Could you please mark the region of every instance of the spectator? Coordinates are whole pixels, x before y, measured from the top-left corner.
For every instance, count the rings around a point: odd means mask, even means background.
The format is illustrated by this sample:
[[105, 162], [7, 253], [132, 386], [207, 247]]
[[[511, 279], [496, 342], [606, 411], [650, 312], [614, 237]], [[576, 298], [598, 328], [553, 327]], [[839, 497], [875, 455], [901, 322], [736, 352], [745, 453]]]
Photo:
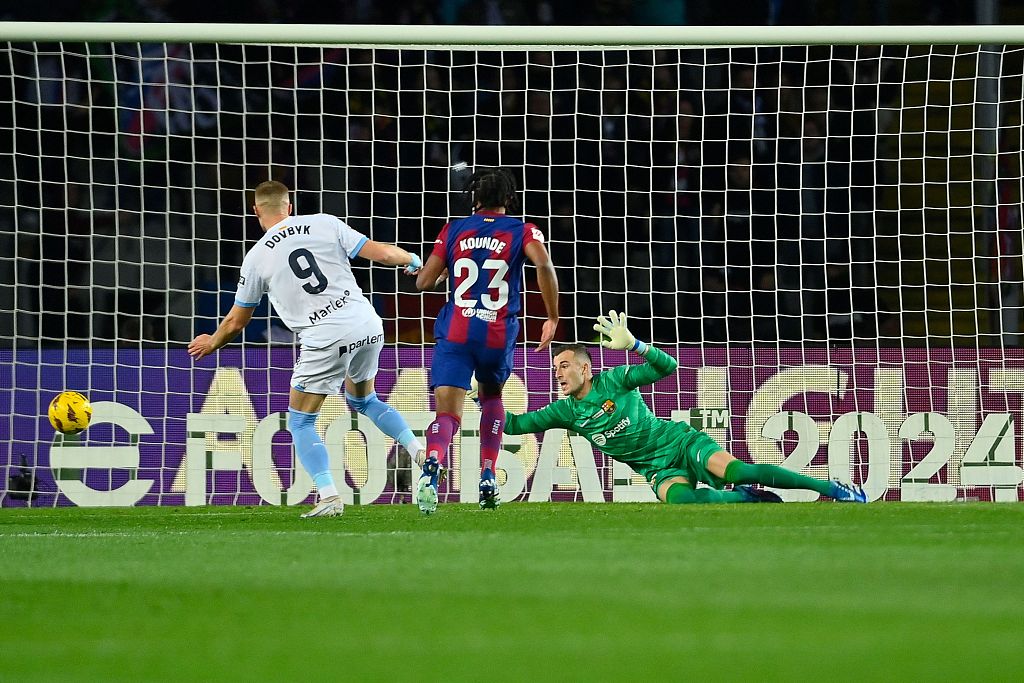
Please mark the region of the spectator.
[[705, 221], [706, 234], [703, 241], [704, 288], [709, 294], [705, 301], [705, 316], [710, 314], [709, 341], [727, 340], [732, 343], [771, 342], [777, 339], [774, 266], [775, 231], [770, 193], [752, 185], [752, 169], [749, 155], [741, 152], [732, 157], [728, 166], [726, 190], [711, 211], [713, 218]]
[[885, 345], [884, 339], [895, 340], [900, 337], [899, 317], [893, 314], [881, 299], [881, 293], [875, 285], [855, 286], [851, 281], [849, 264], [829, 263], [825, 269], [826, 294], [825, 298], [826, 340], [830, 345], [841, 344], [866, 345], [870, 346]]

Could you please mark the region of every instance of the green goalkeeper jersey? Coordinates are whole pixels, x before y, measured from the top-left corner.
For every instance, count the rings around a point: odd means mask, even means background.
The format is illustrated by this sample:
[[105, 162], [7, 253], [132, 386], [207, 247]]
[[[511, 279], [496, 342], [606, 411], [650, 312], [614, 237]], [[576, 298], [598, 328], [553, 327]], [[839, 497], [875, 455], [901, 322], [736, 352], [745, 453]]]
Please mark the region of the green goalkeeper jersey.
[[538, 410], [519, 415], [506, 413], [505, 433], [518, 434], [539, 432], [553, 428], [564, 428], [581, 434], [606, 455], [628, 464], [638, 473], [650, 480], [656, 472], [677, 467], [683, 457], [685, 448], [700, 432], [684, 422], [674, 422], [657, 418], [648, 407], [637, 388], [654, 382], [673, 373], [679, 365], [670, 355], [650, 346], [644, 365], [622, 365], [600, 373], [593, 378], [591, 391], [582, 400], [569, 396]]

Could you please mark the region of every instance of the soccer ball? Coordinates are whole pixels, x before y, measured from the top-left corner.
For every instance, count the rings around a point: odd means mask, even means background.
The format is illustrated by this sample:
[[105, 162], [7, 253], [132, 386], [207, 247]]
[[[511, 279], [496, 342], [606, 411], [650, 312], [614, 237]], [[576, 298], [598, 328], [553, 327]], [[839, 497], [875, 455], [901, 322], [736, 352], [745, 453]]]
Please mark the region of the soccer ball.
[[56, 431], [67, 435], [79, 433], [88, 427], [92, 416], [92, 408], [90, 402], [83, 394], [73, 391], [64, 391], [57, 395], [50, 403], [48, 411], [49, 421]]

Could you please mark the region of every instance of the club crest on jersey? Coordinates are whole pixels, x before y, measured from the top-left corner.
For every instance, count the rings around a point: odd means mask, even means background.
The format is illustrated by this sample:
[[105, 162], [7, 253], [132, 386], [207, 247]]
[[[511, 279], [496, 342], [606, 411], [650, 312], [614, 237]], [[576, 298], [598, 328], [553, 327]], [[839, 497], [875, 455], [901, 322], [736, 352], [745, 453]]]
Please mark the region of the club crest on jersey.
[[606, 399], [601, 405], [599, 409], [582, 422], [580, 426], [584, 427], [593, 420], [605, 414], [609, 415], [613, 414], [616, 408], [616, 404], [610, 399]]

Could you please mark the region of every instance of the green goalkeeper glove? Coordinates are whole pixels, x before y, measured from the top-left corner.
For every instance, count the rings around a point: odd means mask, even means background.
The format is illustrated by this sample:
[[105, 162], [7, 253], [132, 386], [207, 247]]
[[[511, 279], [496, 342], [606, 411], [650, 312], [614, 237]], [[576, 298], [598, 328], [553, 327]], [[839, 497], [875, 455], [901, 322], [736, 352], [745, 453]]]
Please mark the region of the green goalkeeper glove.
[[605, 348], [621, 350], [632, 350], [642, 354], [646, 352], [647, 346], [644, 342], [638, 341], [628, 329], [626, 325], [626, 313], [619, 314], [612, 309], [607, 316], [599, 315], [593, 329], [602, 335], [609, 337], [609, 341], [602, 339], [599, 344]]

